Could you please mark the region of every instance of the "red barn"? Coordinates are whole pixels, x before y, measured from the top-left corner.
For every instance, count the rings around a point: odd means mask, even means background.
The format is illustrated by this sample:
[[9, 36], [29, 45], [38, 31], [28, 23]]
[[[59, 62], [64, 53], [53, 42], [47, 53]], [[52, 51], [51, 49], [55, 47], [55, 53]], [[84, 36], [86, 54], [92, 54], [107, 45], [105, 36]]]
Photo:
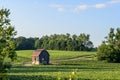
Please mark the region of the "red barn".
[[41, 64], [39, 63], [45, 64], [49, 64], [49, 56], [50, 56], [48, 52], [46, 50], [42, 49], [38, 49], [34, 51], [32, 55], [32, 64]]

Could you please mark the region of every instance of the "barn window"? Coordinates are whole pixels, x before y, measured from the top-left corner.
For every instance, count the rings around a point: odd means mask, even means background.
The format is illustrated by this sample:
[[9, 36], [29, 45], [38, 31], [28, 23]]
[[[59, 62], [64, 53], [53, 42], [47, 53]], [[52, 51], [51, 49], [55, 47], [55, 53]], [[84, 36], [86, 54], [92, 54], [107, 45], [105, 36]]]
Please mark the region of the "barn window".
[[44, 58], [42, 58], [42, 61], [44, 61]]

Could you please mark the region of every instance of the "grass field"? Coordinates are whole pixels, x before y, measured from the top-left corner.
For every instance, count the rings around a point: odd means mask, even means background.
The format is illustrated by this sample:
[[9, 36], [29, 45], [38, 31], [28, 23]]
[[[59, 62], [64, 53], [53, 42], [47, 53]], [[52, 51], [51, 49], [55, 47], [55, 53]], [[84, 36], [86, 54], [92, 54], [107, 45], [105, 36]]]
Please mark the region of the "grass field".
[[[31, 62], [31, 57], [33, 50], [24, 50], [22, 51], [17, 51], [18, 56], [18, 60], [16, 60], [15, 64], [10, 71], [9, 70], [8, 76], [10, 79], [11, 80], [71, 80], [105, 80], [113, 80], [117, 79], [120, 80], [120, 64], [118, 63], [109, 63], [97, 61], [95, 60], [95, 56], [96, 52], [89, 52], [65, 51], [55, 51], [49, 50], [47, 51], [51, 54], [50, 55], [51, 60], [58, 60], [57, 64], [52, 64], [52, 63], [49, 65], [45, 65], [27, 66], [23, 66], [23, 64], [21, 63], [27, 62]], [[79, 58], [76, 60], [72, 60], [70, 59], [75, 59], [73, 58]], [[62, 60], [66, 60], [67, 61], [62, 61]]]
[[[95, 52], [86, 52], [72, 51], [62, 51], [52, 50], [48, 50], [48, 51], [50, 55], [50, 60], [62, 60], [71, 59], [79, 57], [92, 56], [96, 54]], [[17, 61], [16, 59], [17, 64], [23, 64], [25, 62], [30, 62], [32, 57], [32, 54], [34, 50], [22, 50], [18, 51], [16, 51], [17, 53], [17, 57], [18, 55]]]

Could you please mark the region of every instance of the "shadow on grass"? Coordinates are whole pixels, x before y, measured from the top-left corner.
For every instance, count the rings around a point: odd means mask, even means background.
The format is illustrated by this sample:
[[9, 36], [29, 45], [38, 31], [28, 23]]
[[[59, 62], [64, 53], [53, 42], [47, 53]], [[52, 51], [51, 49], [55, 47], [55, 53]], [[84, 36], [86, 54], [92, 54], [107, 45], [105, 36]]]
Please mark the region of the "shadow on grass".
[[23, 75], [19, 75], [15, 76], [17, 75], [11, 75], [13, 76], [8, 76], [9, 78], [9, 80], [58, 80], [56, 79], [58, 78], [49, 76], [45, 75], [46, 76], [42, 75], [31, 76], [33, 75], [29, 76]]
[[[21, 75], [17, 76], [15, 75], [11, 75], [13, 76], [8, 76], [9, 80], [59, 80], [57, 76], [56, 77], [54, 76], [55, 77], [46, 75], [41, 75], [29, 76]], [[61, 77], [60, 80], [97, 80], [99, 79], [92, 79], [78, 78], [79, 77], [75, 78], [77, 77], [70, 79], [69, 78], [68, 76], [64, 77]]]

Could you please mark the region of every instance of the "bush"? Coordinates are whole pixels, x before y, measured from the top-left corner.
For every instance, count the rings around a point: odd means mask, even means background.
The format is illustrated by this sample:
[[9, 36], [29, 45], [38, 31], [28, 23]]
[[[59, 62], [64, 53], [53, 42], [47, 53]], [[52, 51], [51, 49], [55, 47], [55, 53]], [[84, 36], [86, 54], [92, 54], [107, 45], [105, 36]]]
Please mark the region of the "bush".
[[120, 29], [118, 28], [116, 33], [114, 33], [114, 29], [112, 28], [111, 27], [109, 35], [108, 36], [107, 38], [106, 36], [107, 40], [108, 41], [104, 41], [98, 48], [97, 56], [98, 60], [106, 60], [108, 62], [120, 62], [120, 39], [119, 40], [118, 35], [120, 37]]

